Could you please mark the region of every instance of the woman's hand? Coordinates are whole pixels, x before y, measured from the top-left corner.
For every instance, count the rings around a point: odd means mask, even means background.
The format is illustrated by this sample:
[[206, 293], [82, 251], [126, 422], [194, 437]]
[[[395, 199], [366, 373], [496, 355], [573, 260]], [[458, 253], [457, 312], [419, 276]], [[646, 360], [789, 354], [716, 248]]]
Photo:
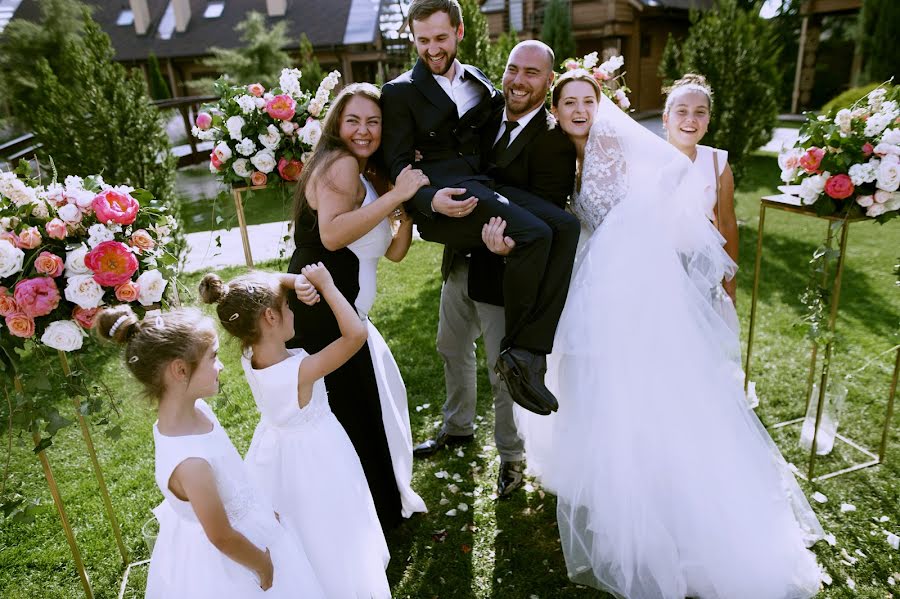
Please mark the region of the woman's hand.
[[429, 184], [429, 178], [419, 169], [412, 168], [412, 165], [407, 165], [400, 173], [396, 179], [394, 190], [401, 202], [409, 200], [420, 188]]
[[273, 585], [274, 569], [269, 549], [267, 548], [263, 557], [262, 562], [256, 571], [259, 578], [259, 585], [262, 590], [266, 591]]

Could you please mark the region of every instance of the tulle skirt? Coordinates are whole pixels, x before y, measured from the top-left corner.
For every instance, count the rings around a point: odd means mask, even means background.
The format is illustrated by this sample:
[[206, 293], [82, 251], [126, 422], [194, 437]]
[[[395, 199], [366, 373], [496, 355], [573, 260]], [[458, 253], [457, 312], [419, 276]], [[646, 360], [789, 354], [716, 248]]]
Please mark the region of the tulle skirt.
[[560, 401], [559, 412], [546, 418], [517, 410], [520, 430], [525, 436], [529, 467], [558, 498], [558, 524], [570, 579], [631, 599], [790, 599], [812, 597], [819, 587], [819, 567], [808, 548], [823, 532], [793, 477], [759, 420], [748, 406], [734, 367], [740, 356], [736, 333], [709, 302], [708, 291], [728, 268], [718, 233], [706, 222], [684, 215], [681, 222], [645, 203], [634, 201], [616, 206], [581, 249], [549, 364], [547, 382]]

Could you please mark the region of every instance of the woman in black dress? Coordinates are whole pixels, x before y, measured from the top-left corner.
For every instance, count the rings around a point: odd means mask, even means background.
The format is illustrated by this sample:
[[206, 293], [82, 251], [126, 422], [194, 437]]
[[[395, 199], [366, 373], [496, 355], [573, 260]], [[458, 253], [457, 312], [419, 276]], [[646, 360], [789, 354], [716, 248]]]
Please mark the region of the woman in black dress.
[[[307, 264], [321, 262], [329, 269], [338, 288], [365, 320], [375, 298], [375, 275], [378, 259], [383, 255], [396, 262], [404, 257], [411, 243], [412, 223], [401, 205], [429, 180], [420, 170], [409, 168], [398, 177], [394, 188], [386, 192], [386, 178], [380, 175], [377, 152], [381, 139], [381, 114], [378, 89], [369, 84], [353, 84], [344, 89], [335, 100], [324, 122], [321, 140], [305, 166], [295, 196], [294, 222], [296, 247], [288, 271], [296, 274]], [[369, 323], [369, 342], [342, 367], [325, 378], [331, 409], [344, 427], [361, 460], [383, 529], [392, 528], [416, 511], [425, 511], [425, 504], [409, 486], [412, 469], [411, 440], [405, 390], [393, 359], [377, 330]], [[306, 305], [292, 299], [296, 336], [288, 345], [314, 353], [341, 336], [335, 318], [325, 304]], [[392, 234], [391, 218], [399, 220], [397, 234]]]

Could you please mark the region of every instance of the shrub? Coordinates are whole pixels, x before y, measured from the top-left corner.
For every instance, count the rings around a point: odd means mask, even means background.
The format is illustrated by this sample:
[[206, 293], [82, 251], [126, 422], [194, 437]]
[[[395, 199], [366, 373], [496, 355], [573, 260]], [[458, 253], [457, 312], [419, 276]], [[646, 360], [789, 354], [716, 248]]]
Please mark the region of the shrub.
[[549, 0], [545, 6], [541, 39], [554, 50], [558, 63], [569, 57], [574, 57], [576, 52], [575, 40], [572, 32], [571, 11], [570, 3], [566, 0]]
[[873, 90], [881, 84], [876, 83], [866, 85], [849, 89], [836, 96], [822, 106], [821, 113], [830, 113], [833, 109], [848, 108], [867, 95]]

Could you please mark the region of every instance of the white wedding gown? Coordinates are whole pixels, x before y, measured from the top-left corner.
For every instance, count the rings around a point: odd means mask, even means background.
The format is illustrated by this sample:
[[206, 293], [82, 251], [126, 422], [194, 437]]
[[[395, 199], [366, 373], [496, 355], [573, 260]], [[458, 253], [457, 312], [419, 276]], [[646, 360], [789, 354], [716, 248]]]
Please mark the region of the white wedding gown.
[[722, 238], [704, 215], [695, 195], [704, 188], [688, 158], [629, 118], [604, 97], [597, 112], [585, 151], [582, 188], [573, 199], [573, 209], [591, 233], [580, 251], [549, 365], [547, 382], [560, 401], [559, 413], [544, 418], [518, 410], [530, 468], [558, 498], [558, 524], [570, 579], [631, 599], [789, 599], [813, 597], [819, 588], [820, 570], [807, 546], [822, 536], [822, 529], [779, 452], [744, 398], [741, 383], [734, 376], [734, 360], [740, 356], [737, 336], [710, 303], [708, 290], [735, 269], [722, 248]]

